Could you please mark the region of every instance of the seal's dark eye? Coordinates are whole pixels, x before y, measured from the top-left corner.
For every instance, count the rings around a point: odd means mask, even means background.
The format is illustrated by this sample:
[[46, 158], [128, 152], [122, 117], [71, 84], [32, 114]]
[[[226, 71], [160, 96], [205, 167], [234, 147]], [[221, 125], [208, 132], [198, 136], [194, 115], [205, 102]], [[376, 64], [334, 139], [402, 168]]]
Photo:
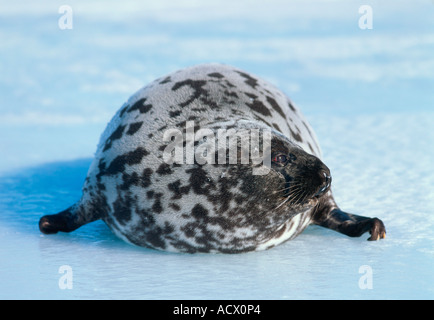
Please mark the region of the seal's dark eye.
[[290, 155], [280, 154], [279, 154], [273, 157], [272, 161], [275, 163], [283, 165], [285, 165], [288, 163], [292, 163], [297, 160], [297, 157], [292, 153], [288, 154]]
[[274, 162], [282, 164], [287, 163], [285, 162], [289, 159], [288, 158], [287, 156], [283, 154], [278, 154], [280, 155], [276, 155], [272, 160]]

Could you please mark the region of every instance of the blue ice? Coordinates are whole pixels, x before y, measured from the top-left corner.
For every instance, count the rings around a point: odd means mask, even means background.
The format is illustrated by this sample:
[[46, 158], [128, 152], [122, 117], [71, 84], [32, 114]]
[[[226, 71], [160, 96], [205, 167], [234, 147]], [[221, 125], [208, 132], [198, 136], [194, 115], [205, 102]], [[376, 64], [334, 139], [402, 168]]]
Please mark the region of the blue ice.
[[[434, 5], [427, 1], [413, 1], [407, 4], [390, 1], [372, 1], [373, 29], [359, 29], [360, 1], [208, 1], [204, 2], [178, 1], [105, 1], [104, 6], [83, 1], [70, 2], [73, 18], [72, 29], [60, 29], [58, 23], [63, 14], [57, 11], [64, 2], [53, 0], [37, 3], [28, 1], [2, 3], [0, 14], [0, 215], [0, 298], [5, 299], [434, 299], [434, 293], [434, 82]], [[367, 235], [351, 238], [313, 225], [297, 238], [268, 251], [234, 255], [212, 254], [173, 254], [135, 247], [116, 238], [102, 221], [89, 224], [69, 234], [41, 235], [37, 225], [40, 216], [65, 209], [77, 200], [101, 132], [114, 113], [131, 94], [155, 78], [183, 67], [204, 62], [219, 62], [234, 65], [267, 79], [287, 93], [306, 115], [316, 132], [327, 164], [333, 175], [333, 190], [338, 204], [348, 212], [382, 218], [387, 228], [387, 238], [377, 242], [366, 242]], [[70, 281], [71, 287], [65, 287], [63, 281]], [[62, 269], [71, 273], [68, 279]]]

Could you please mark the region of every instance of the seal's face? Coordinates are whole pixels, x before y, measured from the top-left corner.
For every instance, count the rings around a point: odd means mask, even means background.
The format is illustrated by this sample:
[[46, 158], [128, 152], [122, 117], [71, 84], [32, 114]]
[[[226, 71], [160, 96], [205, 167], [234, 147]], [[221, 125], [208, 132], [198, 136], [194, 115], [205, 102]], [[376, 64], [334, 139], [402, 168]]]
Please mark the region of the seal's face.
[[309, 154], [296, 145], [291, 142], [275, 138], [272, 141], [271, 166], [281, 177], [283, 188], [280, 189], [281, 195], [284, 198], [280, 205], [303, 205], [311, 200], [315, 200], [319, 198], [329, 190], [331, 185], [331, 178], [330, 171], [326, 165], [318, 158]]

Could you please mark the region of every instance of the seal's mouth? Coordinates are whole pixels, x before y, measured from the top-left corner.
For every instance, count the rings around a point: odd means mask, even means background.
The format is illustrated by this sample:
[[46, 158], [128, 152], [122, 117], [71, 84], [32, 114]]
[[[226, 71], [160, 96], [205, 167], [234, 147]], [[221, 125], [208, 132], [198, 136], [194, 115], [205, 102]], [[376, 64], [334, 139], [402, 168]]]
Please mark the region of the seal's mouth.
[[281, 189], [283, 197], [282, 201], [276, 208], [276, 209], [280, 207], [285, 204], [287, 205], [294, 206], [304, 205], [309, 203], [315, 205], [320, 198], [330, 190], [331, 184], [332, 179], [328, 171], [324, 171], [320, 173], [321, 181], [315, 183], [311, 181], [305, 181], [295, 180], [291, 177], [285, 176], [285, 185], [283, 189]]
[[298, 205], [302, 205], [308, 201], [314, 198], [315, 195], [307, 188], [305, 188], [305, 184], [303, 182], [294, 180], [295, 181], [286, 181], [285, 186], [282, 190], [282, 194], [283, 198], [281, 203], [277, 207], [276, 209], [280, 207], [285, 204], [291, 206]]

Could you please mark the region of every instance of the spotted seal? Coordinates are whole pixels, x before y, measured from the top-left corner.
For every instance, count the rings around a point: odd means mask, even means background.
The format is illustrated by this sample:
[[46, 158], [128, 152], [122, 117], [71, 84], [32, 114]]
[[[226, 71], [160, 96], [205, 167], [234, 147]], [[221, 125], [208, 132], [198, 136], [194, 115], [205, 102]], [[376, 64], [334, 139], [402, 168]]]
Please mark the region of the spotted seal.
[[[251, 74], [233, 67], [219, 64], [205, 64], [184, 69], [155, 80], [134, 94], [119, 110], [104, 131], [84, 184], [82, 197], [76, 204], [57, 214], [43, 216], [39, 222], [40, 231], [46, 234], [72, 231], [89, 222], [102, 219], [117, 236], [135, 245], [175, 252], [211, 252], [234, 253], [267, 249], [297, 236], [310, 224], [316, 224], [356, 238], [366, 232], [371, 234], [368, 240], [377, 240], [385, 237], [385, 227], [381, 220], [350, 214], [340, 210], [333, 199], [330, 171], [321, 160], [321, 151], [314, 132], [299, 110], [282, 92], [269, 83]], [[193, 153], [205, 145], [212, 146], [209, 131], [213, 133], [223, 131], [237, 135], [235, 146], [236, 161], [228, 162], [231, 150], [220, 149], [229, 145], [230, 135], [220, 139], [223, 143], [214, 148], [207, 148], [201, 153], [208, 161], [202, 162], [192, 159], [186, 150], [190, 147]], [[259, 146], [263, 155], [269, 154], [269, 164], [254, 162], [250, 156], [244, 164], [238, 157], [246, 150], [249, 157]], [[256, 128], [260, 142], [253, 150], [253, 133]], [[196, 136], [202, 129], [208, 129], [208, 135]], [[267, 168], [264, 172], [253, 173], [255, 168]], [[175, 152], [183, 162], [174, 162]], [[181, 152], [174, 148], [168, 150], [170, 145], [181, 148]], [[242, 140], [249, 133], [250, 140]], [[268, 150], [265, 140], [268, 133]]]

